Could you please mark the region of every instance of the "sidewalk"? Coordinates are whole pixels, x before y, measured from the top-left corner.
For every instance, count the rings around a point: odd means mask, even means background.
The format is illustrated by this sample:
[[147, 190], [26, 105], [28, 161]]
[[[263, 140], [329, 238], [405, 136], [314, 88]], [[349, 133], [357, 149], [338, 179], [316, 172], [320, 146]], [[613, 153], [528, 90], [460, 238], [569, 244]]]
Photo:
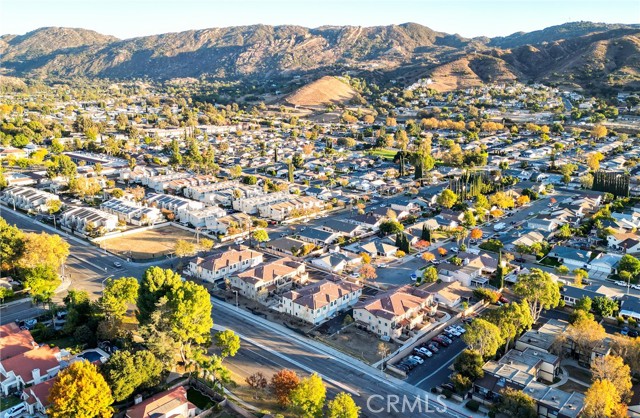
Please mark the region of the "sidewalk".
[[[360, 371], [379, 383], [395, 388], [401, 388], [417, 397], [424, 399], [431, 394], [423, 390], [392, 376], [385, 374], [381, 377], [381, 371], [361, 361], [314, 340], [303, 337], [283, 326], [253, 315], [226, 302], [216, 299], [212, 301], [215, 305], [223, 306], [227, 309], [236, 311], [249, 321], [271, 330], [276, 333], [282, 335], [299, 342], [303, 340], [309, 347], [312, 350], [330, 357], [343, 364], [356, 369]], [[482, 417], [485, 415], [465, 410], [463, 405], [457, 405], [445, 399], [441, 400], [448, 408], [447, 414], [457, 417]]]

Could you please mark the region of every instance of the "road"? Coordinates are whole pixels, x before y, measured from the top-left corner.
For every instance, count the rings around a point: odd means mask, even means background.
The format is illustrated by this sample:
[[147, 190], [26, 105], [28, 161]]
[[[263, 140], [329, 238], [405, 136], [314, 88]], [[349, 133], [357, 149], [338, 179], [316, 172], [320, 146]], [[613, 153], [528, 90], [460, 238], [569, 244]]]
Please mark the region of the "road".
[[[71, 237], [67, 233], [52, 226], [38, 222], [33, 218], [4, 207], [0, 205], [0, 215], [10, 224], [15, 225], [26, 232], [58, 234], [70, 245], [70, 254], [60, 273], [71, 281], [69, 288], [87, 291], [94, 300], [100, 295], [104, 281], [109, 277], [131, 276], [141, 278], [145, 270], [152, 265], [157, 265], [163, 267], [169, 267], [176, 261], [169, 259], [144, 263], [128, 262], [77, 238]], [[38, 315], [42, 310], [32, 307], [29, 302], [2, 309], [0, 313], [0, 323], [4, 324], [19, 319], [27, 319]], [[120, 262], [123, 266], [118, 269], [114, 266], [114, 262]], [[57, 300], [64, 296], [64, 292], [57, 294]]]
[[[226, 360], [232, 371], [242, 376], [252, 372], [252, 367], [257, 364], [266, 376], [283, 368], [289, 368], [304, 376], [314, 371], [319, 373], [327, 385], [329, 398], [342, 391], [350, 393], [362, 409], [362, 417], [404, 417], [411, 416], [450, 417], [454, 412], [425, 412], [402, 410], [401, 405], [404, 396], [412, 404], [418, 395], [422, 400], [427, 396], [426, 392], [397, 379], [385, 376], [381, 372], [350, 358], [335, 353], [319, 344], [313, 344], [291, 331], [287, 332], [275, 325], [257, 319], [248, 313], [216, 299], [212, 299], [214, 324], [221, 329], [231, 329], [238, 333], [243, 341], [243, 345], [237, 356]], [[396, 399], [401, 398], [396, 411], [387, 407], [386, 399]], [[430, 401], [435, 409], [435, 397], [431, 394]]]

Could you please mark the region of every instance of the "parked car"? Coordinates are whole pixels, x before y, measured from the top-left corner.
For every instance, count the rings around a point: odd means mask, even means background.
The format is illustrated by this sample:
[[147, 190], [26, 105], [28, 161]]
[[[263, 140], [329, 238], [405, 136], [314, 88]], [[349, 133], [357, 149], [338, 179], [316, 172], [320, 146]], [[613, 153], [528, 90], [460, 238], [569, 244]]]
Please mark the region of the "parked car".
[[23, 401], [22, 403], [16, 405], [5, 411], [4, 416], [4, 417], [9, 418], [16, 417], [26, 412], [26, 406]]
[[[631, 285], [631, 288], [636, 290], [640, 290], [640, 284], [635, 284]], [[585, 283], [584, 279], [583, 282], [584, 283]]]
[[509, 300], [503, 296], [500, 296], [499, 298], [499, 302], [503, 303], [504, 304], [509, 303]]
[[443, 334], [442, 333], [439, 337], [449, 344], [452, 344], [453, 342], [453, 340], [447, 336]]
[[409, 357], [409, 359], [414, 361], [418, 363], [419, 364], [423, 364], [424, 362], [424, 360], [420, 357], [413, 355]]
[[425, 347], [428, 349], [433, 353], [437, 353], [439, 350], [439, 348], [437, 344], [432, 342]]
[[455, 388], [453, 384], [449, 383], [445, 383], [440, 386], [444, 389], [446, 389], [451, 391], [455, 391]]
[[461, 334], [467, 333], [466, 332], [466, 328], [463, 327], [459, 325], [457, 327], [456, 325], [456, 330]]
[[622, 287], [628, 287], [628, 286], [627, 282], [621, 281], [616, 281], [615, 284]]
[[459, 252], [459, 248], [456, 246], [452, 247], [451, 246], [451, 251], [456, 253]]
[[639, 334], [637, 330], [629, 330], [628, 335], [629, 337], [636, 338], [640, 335]]
[[626, 326], [621, 329], [620, 334], [625, 336], [628, 335], [629, 332], [629, 328]]
[[410, 277], [411, 281], [415, 281], [417, 280], [417, 276], [414, 272]]
[[423, 347], [419, 347], [421, 348], [417, 348], [413, 350], [418, 352], [417, 353], [421, 354], [429, 358], [433, 356], [433, 353], [427, 349]]

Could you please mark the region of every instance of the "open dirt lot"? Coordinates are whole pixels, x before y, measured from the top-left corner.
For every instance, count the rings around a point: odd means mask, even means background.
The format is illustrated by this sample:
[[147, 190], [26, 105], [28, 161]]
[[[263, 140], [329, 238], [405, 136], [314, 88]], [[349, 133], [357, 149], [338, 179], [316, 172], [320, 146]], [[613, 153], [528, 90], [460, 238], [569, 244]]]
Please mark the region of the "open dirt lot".
[[182, 239], [195, 242], [195, 234], [191, 232], [172, 226], [165, 227], [148, 230], [120, 237], [105, 240], [101, 242], [101, 246], [110, 252], [115, 253], [123, 257], [130, 257], [135, 260], [139, 260], [155, 258], [173, 253], [176, 240]]
[[378, 349], [378, 344], [383, 343], [387, 348], [387, 353], [392, 353], [400, 346], [392, 342], [383, 342], [374, 335], [353, 326], [349, 326], [338, 333], [331, 336], [316, 337], [321, 341], [345, 353], [368, 363], [373, 364], [381, 359]]

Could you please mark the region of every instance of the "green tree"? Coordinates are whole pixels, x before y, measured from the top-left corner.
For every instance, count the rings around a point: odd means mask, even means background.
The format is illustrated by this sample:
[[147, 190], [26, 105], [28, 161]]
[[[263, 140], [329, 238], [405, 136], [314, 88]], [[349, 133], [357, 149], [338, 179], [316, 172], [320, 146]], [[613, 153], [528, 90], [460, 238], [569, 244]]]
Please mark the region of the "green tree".
[[171, 290], [167, 297], [168, 301], [168, 306], [171, 313], [167, 319], [171, 325], [171, 331], [175, 339], [179, 342], [181, 347], [180, 352], [184, 361], [186, 358], [186, 352], [192, 344], [203, 344], [210, 339], [210, 334], [213, 323], [211, 316], [212, 305], [209, 293], [205, 287], [190, 281], [186, 281], [180, 286]]
[[458, 198], [458, 197], [452, 190], [448, 189], [444, 189], [441, 193], [437, 198], [437, 203], [442, 206], [446, 208], [451, 208], [457, 202]]
[[327, 407], [327, 418], [358, 418], [360, 413], [361, 408], [357, 406], [352, 397], [348, 394], [344, 392], [339, 392], [333, 400], [329, 401]]
[[322, 417], [324, 403], [326, 396], [326, 388], [320, 377], [314, 373], [309, 377], [301, 380], [299, 384], [292, 390], [290, 395], [291, 409], [295, 412], [297, 417], [306, 418], [318, 418]]
[[538, 418], [537, 409], [535, 400], [525, 393], [521, 391], [510, 388], [506, 388], [501, 392], [502, 398], [497, 407], [498, 411], [507, 416], [522, 418]]
[[123, 277], [116, 280], [111, 278], [106, 280], [105, 286], [101, 297], [98, 303], [102, 311], [108, 320], [117, 319], [122, 319], [127, 311], [127, 305], [135, 303], [137, 299], [139, 291], [139, 283], [137, 279], [133, 277]]
[[166, 296], [175, 289], [179, 288], [182, 284], [181, 277], [171, 269], [163, 269], [159, 267], [149, 267], [144, 274], [139, 289], [138, 300], [137, 304], [138, 308], [137, 316], [140, 323], [143, 324], [149, 320], [151, 313], [156, 310], [156, 305], [162, 297]]
[[463, 334], [463, 340], [472, 350], [476, 350], [485, 358], [495, 355], [495, 354], [504, 341], [502, 338], [500, 329], [497, 326], [486, 320], [477, 318], [467, 326], [467, 332]]
[[159, 378], [162, 372], [162, 363], [149, 351], [145, 350], [136, 352], [135, 354], [125, 350], [119, 350], [111, 356], [103, 369], [103, 373], [108, 384], [111, 389], [115, 401], [120, 402], [125, 400], [131, 396], [139, 387], [152, 387], [159, 382]]
[[25, 269], [22, 272], [25, 288], [29, 289], [31, 297], [35, 302], [50, 302], [57, 287], [62, 283], [56, 271], [52, 267], [44, 265], [40, 265], [33, 268]]
[[239, 165], [237, 165], [230, 168], [229, 169], [229, 174], [231, 177], [232, 178], [239, 178], [242, 174], [242, 167]]
[[564, 224], [556, 231], [556, 235], [557, 237], [562, 239], [566, 239], [570, 238], [573, 234], [568, 224]]
[[382, 222], [379, 227], [381, 232], [387, 234], [397, 234], [403, 231], [404, 230], [404, 226], [400, 223], [398, 221], [392, 220], [387, 220], [389, 221]]
[[487, 314], [486, 319], [494, 324], [500, 329], [502, 338], [505, 342], [505, 353], [509, 350], [510, 342], [523, 332], [531, 328], [533, 324], [533, 320], [530, 309], [526, 300], [523, 300], [521, 303], [513, 302], [502, 306], [495, 310], [491, 311]]
[[437, 269], [433, 266], [428, 266], [423, 272], [422, 278], [425, 283], [433, 283], [437, 281], [438, 279], [438, 273]]
[[292, 163], [295, 168], [302, 168], [304, 165], [304, 157], [299, 153], [297, 152], [293, 154], [292, 159]]
[[235, 356], [235, 355], [240, 348], [240, 337], [231, 330], [225, 330], [215, 334], [214, 338], [215, 340], [215, 345], [221, 350], [221, 354], [222, 358], [231, 357]]
[[54, 178], [58, 176], [61, 176], [65, 178], [69, 181], [76, 177], [77, 171], [77, 167], [75, 163], [66, 155], [62, 154], [63, 155], [54, 155], [51, 163], [47, 169], [47, 176], [50, 178]]
[[477, 351], [468, 349], [465, 349], [456, 359], [454, 362], [454, 368], [458, 373], [471, 379], [472, 381], [483, 377], [484, 373], [483, 369], [484, 361], [481, 354]]
[[527, 299], [534, 323], [539, 319], [540, 314], [543, 309], [551, 309], [558, 306], [560, 299], [560, 294], [558, 286], [548, 273], [534, 267], [529, 274], [522, 274], [518, 276], [518, 280], [514, 287], [514, 293], [523, 299]]
[[468, 210], [464, 212], [463, 219], [463, 225], [468, 228], [473, 228], [476, 224], [476, 219], [474, 213], [470, 210]]
[[3, 271], [7, 271], [16, 267], [20, 258], [22, 257], [24, 249], [24, 232], [15, 226], [8, 224], [4, 218], [0, 217], [0, 269]]
[[48, 398], [50, 406], [46, 413], [52, 418], [110, 418], [113, 413], [111, 406], [113, 399], [110, 388], [95, 366], [87, 361], [77, 361], [59, 373], [55, 382], [52, 386]]
[[175, 255], [182, 258], [191, 256], [197, 253], [197, 249], [194, 243], [183, 239], [180, 239], [175, 242], [174, 251]]
[[618, 311], [619, 307], [616, 301], [605, 296], [596, 296], [593, 300], [593, 306], [594, 312], [598, 315], [602, 317], [614, 317]]
[[49, 199], [46, 204], [47, 210], [47, 212], [51, 215], [55, 213], [59, 212], [62, 207], [62, 202], [58, 199]]
[[252, 237], [259, 243], [265, 242], [269, 241], [269, 236], [266, 230], [262, 229], [258, 229], [253, 232]]

